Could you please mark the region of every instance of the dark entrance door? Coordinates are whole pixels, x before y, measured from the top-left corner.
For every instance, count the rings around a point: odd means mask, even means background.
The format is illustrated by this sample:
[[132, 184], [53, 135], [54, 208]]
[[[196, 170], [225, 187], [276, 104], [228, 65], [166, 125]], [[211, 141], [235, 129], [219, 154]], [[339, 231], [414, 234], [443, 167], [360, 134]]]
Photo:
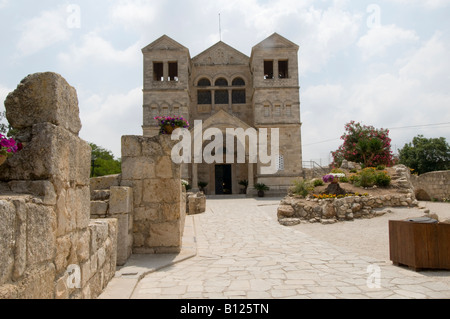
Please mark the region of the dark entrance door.
[[232, 166], [230, 165], [216, 165], [215, 170], [215, 187], [216, 193], [217, 195], [226, 194], [232, 194]]

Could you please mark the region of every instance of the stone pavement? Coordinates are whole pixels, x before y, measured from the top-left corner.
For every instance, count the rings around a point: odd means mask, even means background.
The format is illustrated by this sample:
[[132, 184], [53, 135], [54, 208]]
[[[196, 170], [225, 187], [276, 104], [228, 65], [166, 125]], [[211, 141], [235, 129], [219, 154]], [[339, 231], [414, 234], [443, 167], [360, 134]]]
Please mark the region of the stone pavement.
[[227, 198], [221, 199], [207, 199], [207, 213], [187, 217], [185, 233], [182, 252], [178, 255], [146, 256], [133, 256], [127, 264], [117, 274], [100, 298], [163, 299], [267, 299], [298, 298], [317, 299], [332, 298], [383, 299], [387, 298], [428, 299], [450, 298], [450, 272], [415, 272], [407, 268], [394, 266], [390, 261], [376, 259], [358, 254], [344, 248], [320, 241], [295, 229], [282, 226], [278, 223], [276, 214], [279, 199], [269, 198]]

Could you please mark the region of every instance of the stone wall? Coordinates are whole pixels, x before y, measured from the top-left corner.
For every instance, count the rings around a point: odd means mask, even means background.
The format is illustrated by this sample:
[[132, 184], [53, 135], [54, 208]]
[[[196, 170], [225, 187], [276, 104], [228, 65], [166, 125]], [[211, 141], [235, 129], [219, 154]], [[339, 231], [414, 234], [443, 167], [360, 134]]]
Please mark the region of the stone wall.
[[133, 219], [132, 215], [133, 207], [133, 193], [131, 188], [120, 186], [121, 175], [115, 175], [93, 178], [91, 180], [91, 219], [116, 218], [118, 221], [117, 258], [117, 265], [120, 266], [124, 265], [132, 253], [132, 248], [133, 236], [132, 232], [133, 226]]
[[435, 199], [440, 201], [449, 200], [450, 198], [450, 170], [445, 171], [439, 171], [426, 173], [418, 176], [412, 174], [411, 180], [414, 187], [415, 194], [418, 199], [428, 201]]
[[388, 207], [412, 207], [417, 206], [417, 201], [413, 198], [411, 194], [394, 194], [392, 195], [370, 196], [355, 196], [338, 199], [306, 200], [290, 196], [285, 197], [281, 202], [277, 212], [279, 224], [289, 226], [306, 222], [312, 223], [319, 222], [323, 224], [362, 218], [370, 218], [381, 215], [380, 209]]
[[17, 132], [17, 136], [24, 146], [22, 150], [8, 159], [0, 168], [0, 255], [0, 298], [16, 299], [53, 298], [96, 298], [114, 275], [116, 265], [117, 219], [90, 220], [90, 161], [91, 149], [89, 144], [77, 137], [81, 127], [76, 91], [60, 75], [53, 73], [38, 73], [26, 77], [18, 86], [16, 90], [8, 95], [5, 104], [8, 121]]
[[141, 254], [154, 253], [175, 253], [180, 251], [186, 213], [186, 196], [181, 183], [181, 166], [172, 162], [171, 151], [174, 143], [169, 136], [144, 137], [140, 136], [122, 136], [122, 176], [121, 185], [133, 188], [133, 253]]

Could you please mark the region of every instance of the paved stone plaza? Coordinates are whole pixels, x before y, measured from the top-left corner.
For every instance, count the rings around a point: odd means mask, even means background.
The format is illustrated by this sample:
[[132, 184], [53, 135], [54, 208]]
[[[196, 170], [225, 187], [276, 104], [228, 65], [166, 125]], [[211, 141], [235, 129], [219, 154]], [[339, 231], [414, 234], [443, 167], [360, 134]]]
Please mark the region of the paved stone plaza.
[[[187, 217], [183, 251], [178, 255], [150, 256], [132, 256], [127, 265], [121, 269], [100, 298], [163, 299], [217, 299], [230, 298], [259, 299], [304, 298], [318, 299], [329, 298], [371, 298], [382, 299], [386, 298], [433, 299], [450, 298], [450, 271], [431, 271], [415, 272], [407, 268], [394, 266], [388, 259], [370, 257], [370, 250], [366, 256], [315, 238], [312, 234], [301, 233], [301, 225], [292, 228], [281, 226], [277, 221], [276, 212], [280, 199], [270, 198], [212, 198], [207, 201], [207, 213]], [[323, 231], [331, 230], [332, 225], [323, 225]]]

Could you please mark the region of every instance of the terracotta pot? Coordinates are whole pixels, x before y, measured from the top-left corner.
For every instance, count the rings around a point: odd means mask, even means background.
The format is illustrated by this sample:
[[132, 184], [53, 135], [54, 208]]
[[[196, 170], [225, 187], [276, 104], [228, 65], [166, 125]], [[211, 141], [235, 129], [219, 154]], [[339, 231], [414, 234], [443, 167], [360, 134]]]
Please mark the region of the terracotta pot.
[[164, 129], [167, 134], [172, 134], [172, 132], [176, 129], [180, 127], [178, 126], [176, 126], [166, 125], [165, 124]]
[[7, 156], [3, 155], [0, 155], [0, 165], [3, 165], [7, 159]]

